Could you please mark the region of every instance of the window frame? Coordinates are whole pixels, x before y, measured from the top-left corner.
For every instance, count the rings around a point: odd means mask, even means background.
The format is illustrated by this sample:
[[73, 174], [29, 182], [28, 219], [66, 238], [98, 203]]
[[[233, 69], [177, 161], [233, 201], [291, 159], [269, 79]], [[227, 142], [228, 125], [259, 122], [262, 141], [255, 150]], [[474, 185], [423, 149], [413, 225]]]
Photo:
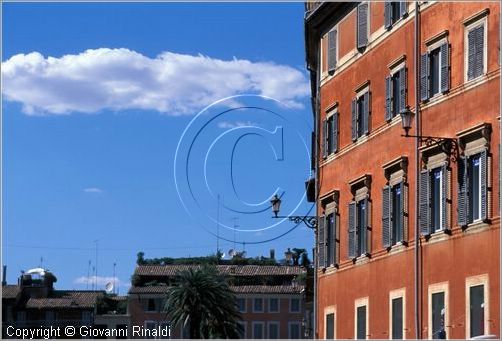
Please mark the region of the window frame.
[[[366, 174], [356, 179], [349, 181], [349, 184], [353, 197], [348, 206], [349, 214], [348, 225], [348, 258], [356, 262], [360, 259], [368, 258], [372, 251], [372, 202], [370, 194], [371, 180], [371, 175]], [[366, 245], [364, 252], [358, 248], [359, 241], [358, 234], [360, 223], [358, 217], [358, 202], [365, 202], [367, 203], [365, 219], [366, 225], [365, 230], [364, 228]], [[351, 221], [350, 217], [353, 215], [354, 222], [354, 230], [351, 229]], [[351, 246], [353, 242], [354, 255], [351, 254]]]
[[[431, 223], [431, 233], [441, 232], [445, 231], [445, 227], [443, 223], [443, 218], [444, 214], [443, 209], [444, 200], [442, 188], [444, 179], [443, 178], [443, 171], [442, 166], [438, 166], [433, 168], [429, 170], [430, 183], [429, 184], [430, 201]], [[435, 177], [434, 173], [438, 171], [440, 172], [439, 182], [438, 187], [439, 185], [439, 197], [437, 200], [433, 200], [433, 178]], [[436, 226], [432, 218], [432, 213], [434, 210], [433, 206], [438, 202], [439, 218], [439, 227]]]
[[[263, 313], [264, 311], [264, 298], [262, 297], [255, 297], [253, 298], [252, 311], [254, 313]], [[257, 310], [256, 307], [256, 302], [257, 300], [261, 300], [261, 310]]]
[[[372, 112], [371, 105], [371, 94], [369, 81], [367, 80], [361, 85], [356, 88], [356, 95], [352, 101], [351, 116], [355, 115], [356, 121], [356, 127], [354, 127], [354, 117], [352, 117], [351, 130], [351, 139], [353, 143], [360, 141], [371, 134], [371, 116]], [[367, 122], [367, 132], [365, 132], [365, 128], [363, 123], [365, 119]], [[363, 108], [363, 113], [359, 113], [359, 107]], [[364, 111], [365, 106], [368, 110], [365, 116]], [[367, 98], [368, 103], [366, 105], [364, 99]], [[356, 136], [353, 135], [354, 128], [356, 132]], [[359, 117], [360, 115], [363, 122], [360, 122]]]
[[[464, 83], [465, 83], [480, 79], [483, 76], [487, 74], [488, 48], [488, 15], [489, 13], [485, 10], [484, 10], [463, 22], [464, 23]], [[484, 24], [483, 51], [483, 69], [482, 74], [469, 80], [468, 72], [469, 62], [468, 64], [469, 51], [468, 47], [469, 43], [468, 35], [470, 31], [477, 28]]]
[[244, 313], [247, 311], [247, 298], [243, 297], [237, 297], [237, 302], [239, 302], [241, 299], [244, 303], [243, 307], [244, 307], [242, 311], [239, 303], [238, 304], [238, 306], [239, 312]]
[[365, 334], [366, 334], [364, 339], [368, 339], [369, 331], [369, 298], [367, 297], [363, 297], [365, 298], [360, 298], [355, 300], [354, 305], [354, 339], [358, 339], [358, 308], [363, 307], [365, 307]]
[[[279, 313], [280, 311], [280, 298], [276, 297], [270, 297], [268, 300], [268, 312], [271, 313]], [[271, 301], [273, 300], [277, 300], [277, 310], [272, 310], [271, 307]]]
[[298, 326], [298, 339], [302, 339], [302, 331], [301, 322], [297, 321], [289, 321], [288, 324], [288, 339], [293, 339], [291, 334], [291, 327], [295, 325], [296, 326]]
[[[143, 324], [144, 329], [147, 330], [155, 330], [158, 326], [158, 321], [152, 320], [145, 320]], [[155, 337], [150, 335], [146, 335], [145, 339], [155, 339]], [[148, 324], [152, 324], [154, 325], [153, 328], [148, 328], [147, 326]]]
[[[476, 153], [471, 155], [467, 156], [468, 170], [467, 169], [469, 180], [468, 184], [469, 202], [468, 212], [469, 220], [469, 224], [477, 223], [483, 221], [482, 212], [482, 195], [481, 191], [482, 183], [481, 171], [482, 167], [486, 167], [488, 165], [484, 165], [482, 160], [481, 153]], [[476, 185], [478, 194], [477, 197], [478, 201], [477, 210], [475, 208], [471, 203], [473, 202], [472, 198], [473, 198], [474, 187], [473, 178], [473, 162], [476, 157], [479, 163], [478, 168], [478, 176]], [[475, 210], [478, 216], [475, 220], [474, 216]]]
[[471, 300], [470, 295], [470, 288], [475, 286], [482, 285], [484, 286], [484, 335], [490, 335], [490, 307], [489, 284], [489, 278], [487, 273], [482, 275], [472, 276], [466, 278], [465, 287], [465, 305], [466, 303], [465, 312], [466, 319], [465, 328], [465, 337], [470, 337], [471, 322], [470, 305]]
[[242, 334], [243, 338], [247, 338], [247, 321], [243, 320], [242, 321], [238, 321], [237, 323], [242, 326]]
[[[360, 3], [359, 3], [356, 8], [356, 32], [355, 36], [356, 42], [356, 48], [360, 53], [364, 52], [364, 50], [368, 46], [370, 42], [371, 30], [371, 1], [364, 1]], [[366, 19], [366, 44], [363, 46], [359, 47], [359, 7], [364, 4], [368, 5], [367, 6]]]
[[[289, 300], [289, 313], [301, 313], [302, 305], [301, 299], [296, 297], [291, 297]], [[293, 310], [292, 300], [297, 300], [298, 302], [298, 309], [297, 311]]]
[[[279, 339], [281, 338], [280, 327], [280, 321], [268, 321], [267, 324], [267, 338], [270, 339]], [[273, 325], [277, 326], [277, 337], [275, 338], [271, 337], [270, 332], [271, 329], [270, 328], [271, 325]]]
[[449, 311], [449, 282], [443, 282], [429, 285], [428, 290], [428, 339], [433, 339], [432, 316], [432, 295], [438, 293], [444, 293], [444, 305], [445, 313], [444, 324], [446, 335], [447, 340], [450, 334], [449, 331], [450, 326]]
[[332, 314], [333, 316], [333, 339], [334, 339], [338, 338], [336, 336], [336, 306], [329, 306], [324, 309], [324, 339], [328, 339], [327, 336], [327, 316]]
[[402, 299], [402, 340], [406, 339], [406, 329], [407, 331], [406, 324], [406, 288], [402, 288], [394, 290], [389, 292], [389, 339], [394, 339], [393, 330], [393, 316], [394, 318], [393, 309], [393, 305], [392, 307], [393, 300], [400, 298]]
[[252, 337], [253, 339], [257, 339], [256, 335], [255, 334], [255, 326], [257, 325], [261, 325], [262, 327], [262, 337], [259, 339], [265, 339], [265, 322], [263, 321], [252, 321]]

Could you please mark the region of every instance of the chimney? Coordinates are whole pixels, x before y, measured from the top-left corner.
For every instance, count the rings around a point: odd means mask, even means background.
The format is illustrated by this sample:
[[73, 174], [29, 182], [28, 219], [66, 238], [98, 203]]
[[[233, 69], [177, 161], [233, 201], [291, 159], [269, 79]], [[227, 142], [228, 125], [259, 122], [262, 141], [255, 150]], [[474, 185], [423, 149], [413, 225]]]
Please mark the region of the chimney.
[[270, 257], [271, 259], [275, 259], [275, 249], [270, 249]]
[[2, 280], [2, 286], [3, 286], [7, 285], [6, 276], [7, 270], [7, 266], [5, 265], [3, 265]]

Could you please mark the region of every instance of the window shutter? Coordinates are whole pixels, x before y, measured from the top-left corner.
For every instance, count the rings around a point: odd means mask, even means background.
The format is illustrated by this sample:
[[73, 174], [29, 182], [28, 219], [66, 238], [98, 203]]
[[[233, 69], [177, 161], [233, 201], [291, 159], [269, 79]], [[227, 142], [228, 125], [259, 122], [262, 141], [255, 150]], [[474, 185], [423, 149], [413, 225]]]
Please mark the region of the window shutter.
[[404, 67], [399, 70], [399, 81], [400, 101], [399, 106], [400, 112], [398, 113], [394, 113], [397, 115], [405, 109], [406, 105], [406, 90], [407, 80], [406, 67]]
[[441, 168], [441, 173], [442, 177], [441, 182], [442, 184], [441, 188], [442, 198], [441, 203], [442, 219], [441, 223], [444, 230], [449, 230], [449, 215], [448, 204], [449, 200], [450, 180], [448, 165], [444, 164]]
[[449, 47], [448, 43], [446, 43], [440, 46], [441, 62], [441, 74], [440, 87], [441, 92], [445, 92], [449, 90]]
[[461, 226], [467, 226], [469, 218], [468, 215], [468, 180], [467, 161], [468, 161], [466, 157], [461, 157], [458, 161], [458, 203], [457, 207], [458, 215], [458, 224]]
[[408, 186], [405, 182], [401, 182], [400, 186], [401, 192], [401, 198], [400, 196], [402, 212], [400, 214], [402, 234], [401, 232], [402, 239], [401, 242], [407, 242], [408, 238]]
[[335, 70], [336, 64], [336, 39], [337, 31], [333, 30], [328, 33], [328, 72], [332, 72]]
[[350, 202], [348, 207], [349, 211], [348, 222], [348, 256], [351, 260], [352, 259], [356, 257], [356, 237], [357, 239], [356, 232], [356, 204], [354, 201]]
[[388, 29], [392, 26], [392, 2], [390, 1], [385, 1], [384, 13], [385, 21], [385, 28]]
[[419, 201], [420, 233], [423, 235], [430, 235], [431, 232], [430, 229], [430, 175], [428, 170], [422, 170], [420, 174], [420, 184]]
[[332, 121], [333, 127], [333, 133], [332, 137], [333, 141], [333, 152], [337, 152], [338, 150], [338, 145], [339, 125], [339, 115], [336, 111], [336, 113], [334, 113]]
[[480, 175], [481, 189], [480, 187], [481, 197], [481, 218], [483, 221], [487, 219], [488, 215], [487, 213], [488, 211], [487, 183], [488, 159], [486, 149], [480, 155], [481, 164]]
[[423, 102], [429, 98], [429, 57], [428, 53], [426, 53], [421, 55], [420, 64], [420, 97]]
[[370, 119], [370, 93], [368, 90], [367, 92], [363, 94], [363, 130], [364, 134], [368, 134], [369, 133]]
[[385, 105], [385, 118], [386, 122], [391, 120], [393, 116], [392, 109], [392, 80], [391, 76], [387, 76], [385, 80], [385, 94], [386, 98]]
[[484, 25], [481, 26], [475, 29], [476, 33], [475, 43], [476, 45], [475, 52], [476, 50], [475, 63], [476, 67], [475, 68], [475, 77], [479, 76], [483, 74], [484, 54]]
[[358, 123], [357, 116], [357, 101], [355, 98], [352, 102], [352, 108], [351, 106], [352, 112], [352, 139], [353, 141], [357, 140], [357, 127]]
[[407, 2], [405, 1], [401, 1], [400, 4], [400, 13], [401, 17], [402, 17], [406, 16], [408, 11], [407, 10]]
[[327, 124], [328, 124], [326, 119], [324, 119], [322, 123], [322, 157], [325, 159], [327, 157], [328, 147], [328, 137], [327, 139], [328, 129]]
[[476, 29], [473, 29], [468, 32], [468, 70], [467, 72], [468, 80], [472, 79], [475, 77], [475, 73], [476, 51], [476, 35], [477, 37]]
[[368, 3], [366, 2], [358, 5], [357, 10], [357, 48], [360, 49], [366, 47], [368, 40]]
[[319, 219], [318, 234], [318, 260], [317, 258], [319, 268], [324, 268], [325, 266], [325, 217], [320, 215]]
[[384, 248], [388, 248], [392, 245], [391, 236], [391, 206], [390, 208], [391, 202], [391, 189], [389, 186], [385, 186], [382, 191], [382, 244]]
[[362, 226], [362, 231], [364, 240], [363, 243], [363, 248], [364, 248], [361, 253], [362, 254], [367, 254], [371, 253], [371, 225], [370, 214], [371, 210], [369, 198], [367, 196], [363, 201], [365, 209], [364, 222], [361, 226]]
[[337, 224], [338, 226], [337, 218], [337, 214], [333, 212], [332, 218], [333, 216], [333, 221], [332, 234], [333, 232], [332, 239], [331, 251], [332, 253], [333, 265], [337, 265], [338, 263], [338, 246], [337, 241], [338, 235]]

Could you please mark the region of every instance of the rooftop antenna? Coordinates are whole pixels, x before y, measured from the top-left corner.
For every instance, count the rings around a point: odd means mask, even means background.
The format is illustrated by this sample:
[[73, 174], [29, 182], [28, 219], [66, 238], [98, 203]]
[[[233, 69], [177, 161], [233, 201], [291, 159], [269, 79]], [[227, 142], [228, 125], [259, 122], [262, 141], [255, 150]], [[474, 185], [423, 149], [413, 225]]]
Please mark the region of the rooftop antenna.
[[88, 261], [87, 277], [86, 285], [86, 289], [87, 291], [89, 287], [90, 277], [90, 272], [91, 264], [91, 260]]
[[[95, 266], [92, 266], [92, 272], [95, 277]], [[95, 281], [93, 281], [92, 284], [91, 290], [94, 290]]]
[[113, 293], [115, 293], [116, 281], [116, 262], [114, 262], [113, 265]]
[[42, 268], [43, 262], [43, 256], [41, 256], [40, 259], [40, 263], [39, 267]]
[[233, 223], [234, 221], [233, 228], [233, 249], [236, 250], [236, 230], [239, 226], [238, 223], [238, 219], [240, 218], [234, 217], [233, 218]]

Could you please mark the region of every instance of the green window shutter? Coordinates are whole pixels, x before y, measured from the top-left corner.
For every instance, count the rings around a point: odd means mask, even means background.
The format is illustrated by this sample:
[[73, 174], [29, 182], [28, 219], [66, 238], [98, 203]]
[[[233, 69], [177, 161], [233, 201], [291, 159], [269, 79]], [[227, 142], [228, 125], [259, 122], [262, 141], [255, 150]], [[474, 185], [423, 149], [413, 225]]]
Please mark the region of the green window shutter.
[[442, 175], [441, 184], [442, 184], [441, 188], [442, 198], [441, 202], [442, 220], [442, 226], [445, 231], [450, 229], [449, 224], [449, 209], [448, 211], [449, 193], [451, 184], [450, 183], [450, 178], [448, 166], [449, 165], [445, 164], [441, 168], [441, 177]]
[[392, 246], [391, 235], [391, 189], [389, 186], [385, 186], [382, 191], [382, 244], [384, 248], [388, 248]]
[[385, 79], [385, 94], [386, 98], [385, 103], [385, 118], [386, 122], [391, 120], [393, 116], [392, 107], [392, 80], [391, 76], [387, 76]]
[[363, 130], [364, 134], [368, 134], [370, 129], [370, 93], [368, 90], [367, 92], [363, 94]]
[[400, 198], [402, 211], [400, 215], [401, 223], [401, 234], [402, 238], [401, 242], [407, 242], [408, 240], [408, 184], [404, 182], [401, 182], [400, 186], [401, 190], [401, 196]]
[[318, 230], [318, 248], [317, 252], [318, 260], [317, 258], [319, 268], [324, 268], [325, 266], [325, 242], [326, 244], [325, 237], [325, 217], [320, 215], [318, 225], [319, 223]]
[[481, 153], [480, 158], [481, 162], [480, 177], [481, 186], [480, 190], [481, 194], [481, 218], [484, 222], [488, 217], [488, 207], [487, 184], [488, 176], [487, 178], [488, 170], [488, 158], [486, 149]]
[[428, 53], [426, 53], [421, 55], [420, 64], [420, 98], [423, 102], [429, 98], [429, 57]]
[[356, 202], [352, 201], [353, 202], [350, 202], [348, 207], [349, 213], [348, 218], [348, 256], [351, 260], [352, 259], [356, 257], [356, 237], [357, 239], [356, 230]]
[[430, 226], [431, 226], [430, 219], [431, 214], [430, 211], [430, 175], [428, 170], [422, 170], [420, 173], [420, 179], [419, 189], [420, 187], [419, 196], [419, 216], [420, 220], [419, 225], [421, 235], [430, 235], [431, 231]]
[[352, 139], [353, 141], [357, 140], [357, 131], [358, 131], [357, 127], [358, 123], [357, 114], [357, 101], [355, 98], [352, 102], [351, 108], [352, 124]]
[[391, 28], [392, 24], [392, 2], [387, 0], [386, 2], [385, 0], [384, 15], [384, 24], [386, 29], [387, 29]]
[[399, 83], [400, 101], [399, 106], [400, 112], [395, 114], [397, 115], [405, 109], [407, 101], [406, 100], [407, 88], [406, 90], [407, 82], [407, 76], [406, 67], [402, 67], [398, 72], [399, 72]]
[[443, 92], [447, 92], [449, 89], [449, 80], [450, 76], [449, 73], [450, 68], [449, 61], [449, 47], [448, 43], [446, 43], [440, 46], [440, 52], [441, 58], [440, 56], [441, 70], [440, 91]]
[[457, 206], [458, 220], [458, 225], [462, 226], [462, 227], [467, 225], [469, 221], [468, 206], [469, 208], [468, 197], [468, 158], [461, 156], [458, 161], [458, 202]]
[[358, 5], [357, 10], [357, 48], [360, 49], [367, 47], [368, 37], [368, 4], [369, 3], [365, 2]]
[[336, 60], [337, 40], [336, 42], [337, 31], [335, 30], [331, 30], [328, 34], [328, 72], [332, 73], [335, 69], [336, 65]]

